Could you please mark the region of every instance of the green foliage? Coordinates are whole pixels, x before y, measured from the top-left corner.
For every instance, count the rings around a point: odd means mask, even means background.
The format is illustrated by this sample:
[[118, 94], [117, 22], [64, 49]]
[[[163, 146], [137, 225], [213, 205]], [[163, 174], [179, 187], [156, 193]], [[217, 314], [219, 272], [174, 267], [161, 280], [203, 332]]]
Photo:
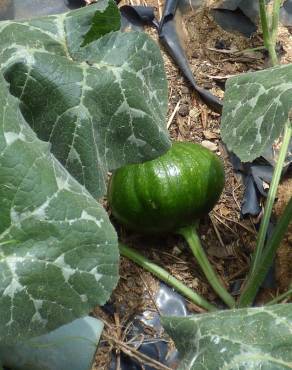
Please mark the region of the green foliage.
[[[51, 143], [51, 151], [70, 173], [97, 198], [105, 193], [107, 172], [130, 162], [136, 162], [156, 157], [169, 147], [169, 141], [165, 125], [165, 118], [167, 106], [167, 87], [162, 58], [158, 46], [143, 33], [130, 33], [112, 32], [100, 37], [108, 28], [99, 23], [101, 29], [98, 34], [96, 19], [103, 19], [102, 15], [110, 12], [116, 20], [117, 10], [112, 4], [102, 0], [97, 5], [84, 8], [61, 15], [51, 16], [20, 22], [9, 21], [0, 23], [0, 44], [2, 52], [0, 58], [1, 69], [10, 86], [10, 92], [21, 100], [21, 112], [40, 139]], [[85, 35], [90, 35], [90, 44], [81, 47]], [[113, 21], [114, 31], [118, 25]], [[95, 19], [93, 30], [90, 26]], [[92, 42], [94, 36], [99, 38]]]
[[74, 180], [49, 151], [49, 145], [39, 140], [24, 120], [19, 110], [18, 101], [8, 93], [6, 83], [1, 76], [0, 85], [0, 114], [2, 118], [0, 132], [0, 207], [1, 211], [0, 228], [0, 313], [0, 341], [9, 341], [46, 332], [87, 313], [95, 304], [105, 304], [118, 280], [118, 260], [117, 237], [105, 211], [79, 183]]
[[174, 340], [182, 359], [178, 370], [201, 370], [205, 369], [236, 370], [256, 370], [260, 369], [267, 370], [281, 370], [291, 368], [292, 358], [291, 348], [292, 344], [291, 328], [292, 324], [292, 304], [279, 305], [255, 308], [232, 310], [197, 315], [189, 317], [169, 317], [163, 318], [163, 324], [166, 330]]
[[[114, 1], [110, 1], [108, 5], [105, 9], [95, 13], [91, 21], [91, 26], [88, 32], [84, 36], [83, 42], [81, 46], [84, 46], [106, 34], [112, 31], [118, 31], [121, 25], [120, 16]], [[103, 3], [98, 3], [97, 6], [101, 6], [99, 5]]]
[[222, 139], [226, 144], [229, 150], [233, 151], [242, 161], [251, 161], [263, 154], [266, 149], [273, 144], [283, 131], [284, 126], [287, 121], [290, 108], [292, 105], [292, 64], [288, 64], [271, 68], [261, 71], [243, 74], [236, 77], [231, 78], [227, 81], [225, 94], [221, 128]]
[[[0, 341], [11, 342], [50, 331], [63, 324], [86, 314], [96, 305], [107, 301], [118, 280], [118, 260], [117, 237], [105, 211], [92, 196], [100, 196], [104, 193], [107, 171], [127, 163], [153, 158], [167, 149], [170, 144], [164, 122], [167, 105], [167, 91], [162, 59], [158, 47], [144, 34], [113, 32], [100, 36], [111, 29], [103, 27], [98, 33], [96, 21], [100, 14], [111, 12], [116, 20], [117, 11], [111, 2], [102, 0], [95, 5], [65, 14], [34, 19], [30, 21], [6, 21], [0, 23], [0, 42], [1, 46], [0, 67], [5, 79], [0, 74], [0, 266]], [[90, 35], [90, 43], [84, 47], [80, 46], [86, 34]], [[94, 18], [94, 30], [89, 29]]]

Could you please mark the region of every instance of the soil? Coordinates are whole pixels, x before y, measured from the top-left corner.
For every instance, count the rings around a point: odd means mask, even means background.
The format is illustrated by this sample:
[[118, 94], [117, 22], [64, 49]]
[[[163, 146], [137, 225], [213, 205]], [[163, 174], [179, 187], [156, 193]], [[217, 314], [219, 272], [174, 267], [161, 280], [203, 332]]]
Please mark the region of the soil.
[[[169, 86], [169, 102], [167, 122], [172, 140], [198, 142], [208, 147], [220, 156], [224, 161], [226, 174], [226, 185], [221, 199], [209, 216], [201, 221], [199, 233], [204, 247], [212, 264], [226, 286], [235, 297], [239, 294], [238, 288], [244, 280], [249, 269], [250, 255], [254, 249], [256, 241], [256, 225], [260, 221], [260, 217], [242, 219], [240, 212], [243, 190], [241, 179], [234, 173], [225, 148], [220, 138], [220, 116], [209, 109], [189, 87], [172, 61], [162, 49]], [[265, 53], [246, 50], [264, 45], [261, 34], [257, 33], [250, 40], [240, 35], [226, 32], [215, 23], [209, 13], [209, 9], [205, 6], [186, 16], [179, 15], [181, 36], [192, 70], [200, 86], [206, 88], [219, 97], [223, 98], [223, 91], [218, 87], [217, 82], [224, 81], [230, 76], [249, 71], [255, 71], [268, 67], [268, 61]], [[154, 299], [159, 284], [158, 280], [128, 260], [122, 258], [120, 268], [121, 279], [117, 288], [114, 292], [111, 301], [115, 309], [115, 315], [107, 315], [98, 308], [93, 313], [104, 320], [106, 327], [96, 357], [96, 362], [92, 370], [105, 370], [109, 368], [110, 356], [111, 351], [119, 354], [128, 350], [126, 338], [135, 316], [146, 310], [157, 311]], [[164, 238], [146, 239], [116, 226], [122, 240], [129, 245], [136, 248], [151, 260], [162, 266], [177, 278], [211, 302], [218, 304], [218, 300], [197, 266], [181, 238], [171, 235]], [[292, 270], [290, 261], [292, 260], [292, 232], [291, 228], [278, 253], [276, 266], [277, 288], [266, 290], [259, 295], [259, 302], [264, 303], [287, 289], [292, 280]], [[288, 28], [280, 27], [279, 42], [284, 52], [281, 58], [281, 63], [292, 63], [292, 37]], [[279, 216], [282, 211], [281, 205], [287, 202], [292, 193], [292, 180], [286, 180], [279, 190], [275, 216]], [[119, 4], [147, 5], [156, 7], [158, 18], [162, 11], [163, 1], [149, 0], [128, 0]], [[164, 335], [149, 328], [143, 340]], [[187, 307], [191, 313], [203, 312], [203, 310], [189, 302]], [[146, 30], [158, 43], [156, 33], [151, 29]], [[214, 50], [218, 44], [223, 45], [223, 49]]]

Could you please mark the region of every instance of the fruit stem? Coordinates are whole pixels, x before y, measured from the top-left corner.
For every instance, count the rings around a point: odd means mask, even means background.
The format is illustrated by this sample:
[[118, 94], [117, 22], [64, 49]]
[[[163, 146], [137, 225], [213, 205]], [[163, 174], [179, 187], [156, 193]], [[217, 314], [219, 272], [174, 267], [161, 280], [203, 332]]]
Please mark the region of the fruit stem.
[[211, 304], [202, 297], [189, 288], [184, 284], [171, 275], [165, 270], [159, 266], [152, 262], [142, 255], [131, 248], [121, 243], [119, 243], [120, 254], [134, 262], [160, 279], [190, 300], [192, 302], [208, 311], [215, 311], [218, 309], [213, 305]]
[[220, 281], [218, 277], [210, 263], [204, 250], [202, 246], [195, 227], [194, 225], [180, 228], [177, 233], [183, 236], [188, 243], [191, 250], [195, 258], [205, 275], [208, 281], [214, 290], [229, 307], [231, 308], [235, 307], [235, 301], [233, 297], [228, 293], [226, 289]]

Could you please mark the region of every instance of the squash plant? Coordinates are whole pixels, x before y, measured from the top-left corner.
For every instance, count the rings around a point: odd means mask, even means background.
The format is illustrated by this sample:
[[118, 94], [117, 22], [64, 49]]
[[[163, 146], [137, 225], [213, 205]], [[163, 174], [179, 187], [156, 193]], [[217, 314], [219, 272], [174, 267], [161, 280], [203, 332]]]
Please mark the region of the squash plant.
[[[165, 152], [170, 147], [165, 125], [165, 116], [167, 105], [167, 92], [162, 60], [157, 46], [142, 33], [119, 33], [119, 12], [112, 1], [100, 0], [96, 5], [62, 15], [39, 18], [28, 21], [9, 21], [0, 23], [0, 69], [0, 114], [1, 118], [0, 141], [0, 270], [1, 274], [0, 317], [0, 342], [9, 344], [47, 332], [88, 313], [94, 305], [104, 303], [109, 297], [118, 280], [118, 251], [116, 234], [104, 210], [95, 199], [104, 193], [107, 171], [116, 169], [128, 163], [150, 160]], [[172, 282], [182, 292], [210, 311], [216, 308], [136, 252], [121, 244], [120, 251], [168, 282]], [[210, 342], [217, 344], [219, 326], [214, 325], [212, 331], [208, 327], [207, 347], [202, 347], [200, 341], [189, 343], [185, 337], [189, 352], [183, 352], [190, 360], [185, 369], [191, 369], [202, 350], [206, 353]], [[265, 309], [275, 319], [275, 325], [265, 337], [276, 334], [280, 324], [289, 327], [291, 320], [286, 312], [284, 307]], [[283, 234], [285, 227], [278, 228], [270, 242], [273, 247]], [[291, 363], [290, 352], [273, 363], [280, 366]], [[251, 361], [258, 358], [261, 346], [257, 348], [251, 343]], [[225, 322], [223, 316], [214, 312], [214, 316], [204, 316], [212, 325], [213, 319]], [[250, 315], [249, 311], [227, 311], [241, 318]], [[283, 225], [291, 219], [291, 210], [288, 206]], [[279, 352], [287, 343], [285, 338], [275, 347]], [[285, 94], [278, 99], [279, 107], [287, 98]], [[265, 322], [261, 316], [254, 316], [259, 323]], [[271, 255], [265, 256], [268, 267]], [[178, 329], [176, 322], [168, 327]], [[216, 352], [210, 351], [209, 356], [216, 356]], [[196, 237], [196, 248], [201, 245]], [[258, 106], [253, 99], [249, 104]], [[224, 355], [225, 348], [216, 346], [221, 350]], [[103, 22], [109, 17], [111, 22]], [[234, 322], [238, 325], [238, 317]]]
[[[115, 231], [102, 207], [95, 199], [104, 194], [107, 171], [128, 163], [151, 159], [163, 153], [170, 145], [165, 125], [165, 117], [167, 106], [167, 87], [162, 58], [156, 44], [143, 33], [123, 33], [119, 32], [120, 17], [116, 6], [112, 0], [101, 0], [95, 5], [64, 14], [21, 21], [0, 21], [0, 118], [0, 276], [0, 341], [10, 343], [45, 333], [86, 314], [97, 304], [105, 304], [117, 283], [119, 256]], [[105, 17], [112, 19], [110, 24], [103, 21]]]
[[[250, 73], [229, 79], [227, 83], [222, 120], [222, 136], [229, 149], [235, 152], [244, 161], [252, 160], [258, 156], [281, 135], [282, 143], [270, 188], [264, 215], [259, 232], [256, 250], [252, 257], [251, 270], [244, 285], [242, 294], [237, 303], [237, 308], [252, 305], [256, 294], [271, 265], [277, 249], [292, 218], [292, 197], [289, 201], [270, 238], [264, 246], [267, 228], [283, 166], [291, 139], [292, 129], [291, 99], [292, 71], [291, 65], [273, 67], [264, 71]], [[163, 318], [164, 327], [173, 338], [182, 356], [179, 370], [214, 369], [282, 369], [291, 368], [292, 359], [291, 346], [292, 304], [261, 307], [217, 312], [185, 318], [171, 317]], [[174, 156], [171, 149], [165, 155], [146, 164], [131, 166], [118, 170], [114, 176], [109, 192], [109, 198], [112, 203], [113, 213], [121, 222], [130, 227], [137, 225], [138, 230], [148, 229], [150, 222], [152, 231], [160, 228], [160, 224], [153, 214], [156, 210], [160, 216], [165, 216], [162, 205], [171, 203], [174, 195], [176, 208], [183, 207], [188, 211], [184, 197], [176, 198], [177, 189], [171, 192], [169, 201], [163, 191], [171, 188], [172, 182], [168, 182], [168, 169], [177, 169]], [[194, 302], [211, 311], [217, 309], [197, 295], [191, 294], [190, 290], [167, 273], [137, 252], [124, 245], [120, 245], [121, 254], [131, 259], [174, 287]], [[272, 64], [276, 64], [277, 60], [275, 49], [280, 1], [276, 0], [273, 5], [274, 12], [270, 20], [267, 14], [264, 1], [260, 1], [261, 18], [264, 35], [264, 41], [270, 55]], [[125, 197], [129, 200], [128, 208], [120, 208], [124, 199], [118, 200], [122, 195], [115, 197], [115, 186], [120, 187]], [[180, 181], [176, 184], [184, 193], [186, 177], [185, 173], [180, 177], [179, 171], [175, 171]], [[201, 179], [196, 179], [190, 170], [189, 177], [200, 184]], [[178, 212], [179, 222], [184, 221], [184, 216]], [[196, 200], [196, 196], [190, 193], [191, 201]], [[290, 290], [279, 298], [292, 294]], [[143, 226], [143, 213], [146, 217]]]

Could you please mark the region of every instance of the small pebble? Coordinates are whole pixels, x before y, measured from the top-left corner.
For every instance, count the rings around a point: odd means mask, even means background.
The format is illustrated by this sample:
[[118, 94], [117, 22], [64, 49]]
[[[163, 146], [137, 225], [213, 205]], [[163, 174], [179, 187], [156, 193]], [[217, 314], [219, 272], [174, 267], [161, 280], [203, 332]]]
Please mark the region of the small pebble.
[[201, 142], [201, 145], [205, 147], [210, 150], [215, 152], [218, 148], [217, 144], [207, 140], [205, 140]]
[[198, 52], [194, 51], [192, 54], [192, 58], [199, 58], [200, 56]]
[[187, 104], [181, 104], [181, 105], [178, 111], [179, 115], [183, 117], [187, 116], [189, 113], [189, 108]]
[[218, 138], [218, 134], [209, 130], [204, 130], [203, 133], [205, 138], [208, 139], [216, 139]]
[[222, 50], [225, 49], [230, 49], [230, 42], [226, 41], [223, 39], [217, 39], [215, 43], [215, 48], [218, 49]]
[[212, 89], [213, 88], [213, 84], [210, 82], [205, 82], [203, 86], [204, 86], [205, 89]]
[[190, 92], [189, 88], [186, 86], [182, 86], [181, 89], [181, 94], [189, 94]]

